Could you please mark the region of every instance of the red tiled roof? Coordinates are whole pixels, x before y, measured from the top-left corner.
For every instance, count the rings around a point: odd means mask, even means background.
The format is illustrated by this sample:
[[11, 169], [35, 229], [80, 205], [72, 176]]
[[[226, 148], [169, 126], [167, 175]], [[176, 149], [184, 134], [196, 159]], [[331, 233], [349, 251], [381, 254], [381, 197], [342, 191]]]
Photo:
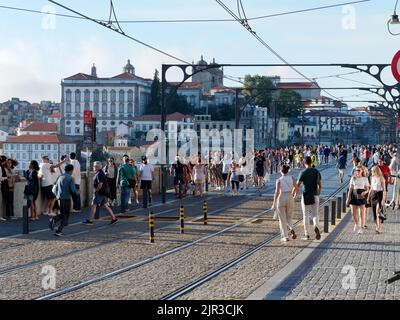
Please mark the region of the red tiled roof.
[[360, 107], [355, 107], [351, 108], [351, 110], [358, 111], [369, 111], [369, 108], [368, 107], [358, 106]]
[[25, 128], [21, 130], [24, 132], [28, 132], [30, 131], [37, 132], [56, 132], [58, 131], [58, 127], [57, 124], [53, 123], [35, 122], [34, 122], [29, 125]]
[[108, 78], [108, 80], [112, 80], [110, 79], [117, 80], [133, 80], [137, 79], [140, 80], [144, 80], [151, 81], [151, 79], [147, 79], [139, 77], [135, 75], [131, 74], [127, 72], [125, 72], [123, 73], [111, 78]]
[[132, 147], [123, 147], [119, 146], [115, 147], [109, 146], [111, 147], [107, 147], [107, 150], [112, 151], [128, 151], [132, 149]]
[[99, 80], [99, 78], [86, 74], [82, 73], [78, 73], [78, 74], [72, 76], [64, 79], [65, 80]]
[[291, 88], [298, 89], [305, 89], [315, 87], [315, 88], [319, 88], [318, 84], [314, 82], [281, 82], [277, 84], [277, 88], [280, 89], [293, 89]]
[[59, 135], [23, 135], [21, 136], [9, 136], [6, 142], [7, 143], [37, 143], [41, 143], [45, 144], [47, 143], [56, 144], [67, 143], [71, 143], [73, 142], [66, 139], [66, 138]]
[[[193, 116], [187, 115], [177, 112], [174, 113], [169, 115], [167, 115], [167, 121], [181, 121], [186, 118], [193, 118]], [[156, 122], [157, 121], [161, 121], [161, 115], [145, 115], [143, 116], [137, 117], [132, 120], [135, 121], [152, 121]]]

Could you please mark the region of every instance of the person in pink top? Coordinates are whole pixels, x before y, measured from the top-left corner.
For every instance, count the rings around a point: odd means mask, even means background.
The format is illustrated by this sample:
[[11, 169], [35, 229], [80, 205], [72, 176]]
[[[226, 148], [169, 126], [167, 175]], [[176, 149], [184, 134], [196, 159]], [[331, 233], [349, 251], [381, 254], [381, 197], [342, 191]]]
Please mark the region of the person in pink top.
[[203, 165], [200, 157], [199, 157], [196, 164], [194, 165], [193, 170], [193, 177], [195, 185], [195, 195], [196, 195], [198, 191], [201, 198], [203, 195], [204, 185], [206, 173], [204, 163]]

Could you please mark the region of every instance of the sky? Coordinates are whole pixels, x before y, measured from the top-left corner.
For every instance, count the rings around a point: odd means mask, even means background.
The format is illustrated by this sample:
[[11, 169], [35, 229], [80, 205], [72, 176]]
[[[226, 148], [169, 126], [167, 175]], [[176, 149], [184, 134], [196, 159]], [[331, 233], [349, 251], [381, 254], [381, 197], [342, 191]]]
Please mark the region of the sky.
[[[158, 53], [90, 21], [23, 12], [0, 8], [0, 103], [16, 97], [33, 102], [44, 100], [60, 101], [62, 79], [80, 72], [90, 73], [91, 66], [95, 62], [99, 78], [119, 75], [129, 58], [135, 67], [137, 76], [152, 78], [155, 69], [160, 70], [162, 63], [175, 63], [179, 62]], [[396, 37], [388, 33], [386, 24], [394, 8], [395, 0], [373, 0], [359, 4], [250, 21], [251, 28], [286, 60], [291, 63], [391, 63], [394, 54], [399, 50], [400, 36]], [[215, 58], [217, 63], [248, 63], [273, 64], [281, 62], [238, 23], [231, 22], [183, 23], [138, 23], [120, 25], [125, 33], [187, 61], [199, 61], [201, 54], [208, 62]], [[196, 19], [230, 18], [227, 12], [213, 0], [113, 0], [118, 20]], [[347, 0], [242, 0], [247, 18], [290, 11], [342, 3]], [[243, 78], [246, 74], [279, 75], [286, 81], [303, 81], [296, 72], [286, 67], [225, 67], [225, 74]], [[108, 20], [110, 0], [56, 0], [63, 4], [90, 17]], [[9, 6], [67, 14], [71, 13], [44, 0], [0, 0], [0, 6]], [[353, 70], [336, 67], [299, 67], [302, 73], [311, 78], [347, 73]], [[376, 100], [377, 96], [357, 90], [328, 90], [333, 96], [350, 100]], [[335, 77], [317, 79], [321, 87], [357, 87], [365, 85]], [[378, 85], [377, 80], [358, 72], [344, 77], [372, 85]], [[236, 0], [224, 0], [225, 4], [237, 13]], [[168, 80], [179, 81], [179, 73], [173, 70], [168, 75]], [[384, 72], [388, 84], [393, 84], [394, 80], [389, 69]], [[226, 80], [225, 85], [238, 85]], [[393, 26], [394, 30], [400, 32], [400, 26]], [[364, 105], [360, 102], [349, 105]]]

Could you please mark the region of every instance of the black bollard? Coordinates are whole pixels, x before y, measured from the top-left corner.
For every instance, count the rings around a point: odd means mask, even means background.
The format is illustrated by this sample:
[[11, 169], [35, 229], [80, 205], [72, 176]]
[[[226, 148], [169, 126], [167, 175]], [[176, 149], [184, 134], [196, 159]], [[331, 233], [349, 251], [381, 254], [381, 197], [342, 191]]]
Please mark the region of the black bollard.
[[332, 199], [331, 208], [331, 225], [336, 225], [336, 199], [334, 199], [333, 201]]
[[343, 193], [343, 198], [342, 209], [342, 213], [346, 213], [346, 204], [347, 194], [345, 193]]
[[181, 206], [180, 209], [180, 233], [183, 234], [184, 234], [184, 223], [185, 215], [185, 211], [183, 206]]
[[340, 197], [338, 197], [337, 213], [337, 218], [340, 219], [341, 219], [342, 209], [342, 198]]
[[203, 206], [204, 221], [204, 225], [207, 225], [208, 221], [208, 205], [207, 201], [204, 201]]
[[155, 225], [155, 216], [154, 212], [150, 212], [149, 219], [150, 235], [150, 243], [154, 243], [155, 241], [154, 231]]
[[329, 231], [329, 206], [324, 206], [324, 233], [328, 233]]
[[29, 234], [29, 210], [28, 206], [23, 206], [23, 234]]

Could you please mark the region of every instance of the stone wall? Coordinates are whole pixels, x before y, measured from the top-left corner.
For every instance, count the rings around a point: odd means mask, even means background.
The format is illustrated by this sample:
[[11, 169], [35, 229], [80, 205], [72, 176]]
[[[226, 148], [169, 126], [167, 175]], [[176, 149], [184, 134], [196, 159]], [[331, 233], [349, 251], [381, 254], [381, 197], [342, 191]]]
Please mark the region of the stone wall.
[[[15, 187], [14, 196], [14, 211], [15, 217], [22, 218], [23, 206], [27, 204], [24, 198], [24, 189], [26, 184], [26, 180], [22, 177], [21, 182], [16, 183]], [[88, 178], [85, 173], [82, 173], [81, 190], [80, 194], [81, 196], [81, 203], [83, 208], [88, 206], [93, 195], [93, 174], [92, 172]], [[153, 183], [153, 194], [156, 195], [161, 192], [161, 172], [160, 168], [155, 168], [155, 180]], [[37, 201], [38, 215], [42, 212], [44, 201], [41, 191]], [[5, 208], [2, 197], [0, 192], [0, 217], [5, 216]], [[173, 185], [173, 180], [169, 177], [167, 184], [167, 189], [170, 189]]]

